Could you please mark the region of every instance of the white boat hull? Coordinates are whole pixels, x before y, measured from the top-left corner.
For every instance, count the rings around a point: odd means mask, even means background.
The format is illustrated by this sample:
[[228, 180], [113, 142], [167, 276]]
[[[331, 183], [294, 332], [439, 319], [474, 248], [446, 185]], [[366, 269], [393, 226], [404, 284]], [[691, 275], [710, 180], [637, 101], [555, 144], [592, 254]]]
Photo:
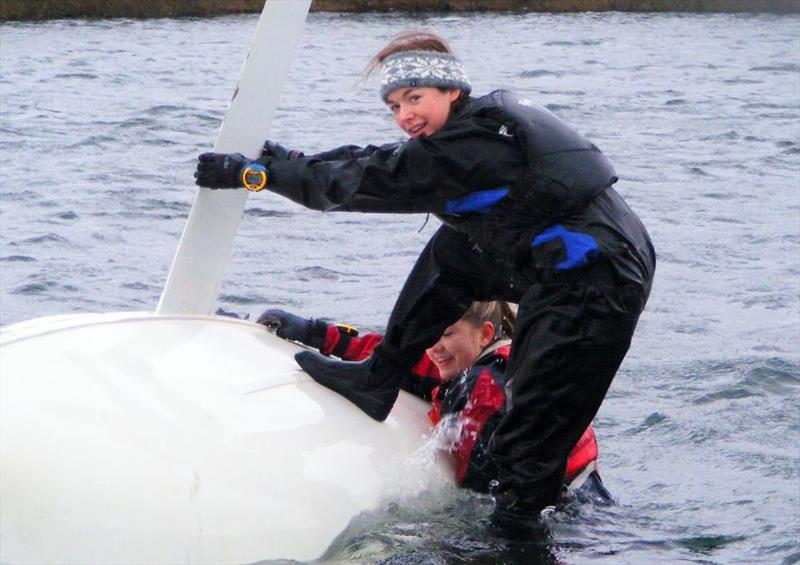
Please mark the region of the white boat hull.
[[198, 316], [184, 317], [128, 313], [48, 317], [12, 326], [0, 331], [0, 560], [4, 563], [248, 563], [277, 558], [304, 560], [318, 558], [355, 515], [377, 507], [388, 498], [415, 493], [449, 479], [450, 471], [423, 449], [429, 433], [425, 402], [403, 393], [385, 423], [374, 422], [347, 401], [314, 383], [295, 363], [292, 355], [300, 346], [284, 342], [258, 325], [230, 318]]

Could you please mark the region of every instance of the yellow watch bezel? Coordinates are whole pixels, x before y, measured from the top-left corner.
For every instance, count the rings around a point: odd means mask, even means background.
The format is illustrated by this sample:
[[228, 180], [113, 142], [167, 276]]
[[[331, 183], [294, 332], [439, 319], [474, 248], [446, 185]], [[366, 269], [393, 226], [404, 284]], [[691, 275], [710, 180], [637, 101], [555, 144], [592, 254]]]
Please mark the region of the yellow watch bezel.
[[[258, 192], [262, 190], [266, 187], [268, 180], [268, 174], [265, 167], [260, 164], [256, 163], [246, 165], [242, 170], [241, 177], [242, 185], [248, 190], [252, 192]], [[253, 183], [248, 180], [249, 175], [258, 175], [258, 183]]]

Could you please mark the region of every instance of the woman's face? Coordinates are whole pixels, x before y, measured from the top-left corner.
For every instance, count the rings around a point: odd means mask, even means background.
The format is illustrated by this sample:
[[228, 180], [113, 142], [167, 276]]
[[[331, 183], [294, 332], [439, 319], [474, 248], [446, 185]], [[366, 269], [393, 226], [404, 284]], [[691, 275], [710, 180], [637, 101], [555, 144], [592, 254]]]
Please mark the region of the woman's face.
[[481, 353], [494, 339], [494, 325], [490, 322], [484, 322], [477, 327], [470, 323], [463, 320], [459, 321], [447, 327], [437, 343], [425, 351], [439, 370], [441, 378], [448, 380], [460, 374], [467, 369], [477, 360]]
[[428, 87], [418, 88], [400, 88], [393, 91], [387, 96], [386, 104], [392, 112], [397, 125], [413, 138], [432, 135], [442, 127], [447, 121], [450, 113], [451, 105], [459, 96], [461, 91], [457, 89], [451, 89], [443, 91], [438, 88]]

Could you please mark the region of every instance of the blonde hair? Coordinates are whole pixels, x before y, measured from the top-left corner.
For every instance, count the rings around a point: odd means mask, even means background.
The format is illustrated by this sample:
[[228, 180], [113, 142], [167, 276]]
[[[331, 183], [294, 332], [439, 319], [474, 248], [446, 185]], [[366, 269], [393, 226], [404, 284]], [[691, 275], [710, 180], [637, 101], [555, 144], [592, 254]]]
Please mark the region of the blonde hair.
[[467, 310], [464, 314], [461, 319], [476, 327], [487, 321], [492, 323], [495, 328], [495, 339], [510, 338], [513, 334], [516, 321], [516, 308], [506, 301], [475, 301]]

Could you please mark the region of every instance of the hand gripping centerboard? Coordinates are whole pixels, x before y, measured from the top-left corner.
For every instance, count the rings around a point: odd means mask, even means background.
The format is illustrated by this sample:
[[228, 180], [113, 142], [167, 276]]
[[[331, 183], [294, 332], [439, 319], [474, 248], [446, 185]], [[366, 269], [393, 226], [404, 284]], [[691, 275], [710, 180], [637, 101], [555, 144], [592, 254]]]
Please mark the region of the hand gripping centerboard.
[[[250, 50], [244, 64], [214, 147], [214, 152], [229, 153], [237, 152], [249, 156], [256, 157], [269, 131], [286, 77], [312, 0], [268, 0], [264, 6]], [[156, 311], [160, 315], [208, 315], [214, 310], [222, 279], [239, 222], [249, 193], [245, 190], [215, 190], [199, 188]]]

